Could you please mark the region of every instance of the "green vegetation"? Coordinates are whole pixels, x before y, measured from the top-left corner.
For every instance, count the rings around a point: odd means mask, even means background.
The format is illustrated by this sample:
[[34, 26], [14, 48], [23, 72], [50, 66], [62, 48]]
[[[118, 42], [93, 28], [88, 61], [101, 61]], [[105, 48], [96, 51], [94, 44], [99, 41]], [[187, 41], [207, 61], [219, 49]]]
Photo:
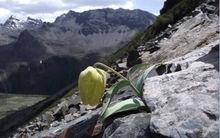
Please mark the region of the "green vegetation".
[[120, 49], [110, 57], [109, 58], [108, 62], [111, 63], [117, 59], [123, 56], [127, 53], [129, 53], [134, 50], [138, 48], [137, 47], [143, 44], [153, 38], [161, 32], [166, 29], [169, 24], [171, 24], [171, 25], [175, 23], [179, 20], [185, 16], [190, 14], [192, 10], [196, 8], [199, 4], [203, 2], [205, 0], [167, 0], [166, 2], [165, 0], [164, 6], [161, 10], [161, 15], [158, 16], [153, 24], [147, 28], [144, 32], [140, 33], [137, 34], [127, 45], [127, 47], [124, 47]]

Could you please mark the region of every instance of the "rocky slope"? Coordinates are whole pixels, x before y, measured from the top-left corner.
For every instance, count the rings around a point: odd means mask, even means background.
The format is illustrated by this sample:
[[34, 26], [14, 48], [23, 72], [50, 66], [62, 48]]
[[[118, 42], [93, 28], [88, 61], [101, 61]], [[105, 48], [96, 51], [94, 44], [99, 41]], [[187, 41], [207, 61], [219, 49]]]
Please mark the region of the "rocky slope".
[[93, 63], [110, 54], [121, 47], [122, 47], [138, 32], [144, 29], [148, 26], [152, 24], [156, 17], [153, 14], [139, 10], [131, 10], [119, 9], [115, 10], [111, 9], [100, 9], [79, 13], [71, 11], [56, 18], [55, 22], [51, 23], [42, 23], [42, 21], [29, 18], [24, 22], [12, 17], [11, 17], [1, 26], [0, 37], [0, 67], [1, 71], [0, 76], [0, 91], [3, 92], [18, 93], [41, 94], [52, 94], [76, 80], [80, 70], [86, 66]]
[[45, 24], [38, 30], [29, 33], [32, 35], [41, 43], [46, 47], [46, 51], [47, 55], [62, 55], [69, 56], [80, 57], [84, 56], [89, 53], [98, 51], [99, 54], [104, 55], [109, 54], [115, 50], [121, 47], [129, 40], [138, 32], [144, 28], [152, 24], [155, 18], [155, 16], [147, 12], [139, 10], [129, 10], [119, 9], [115, 10], [111, 9], [101, 9], [95, 10], [88, 11], [81, 13], [70, 11], [66, 14], [64, 14], [57, 18], [54, 23], [50, 24]]
[[[166, 29], [154, 38], [138, 48], [139, 53], [143, 63], [148, 65], [137, 69], [132, 74], [131, 81], [136, 82], [137, 77], [144, 73], [148, 77], [144, 80], [143, 93], [143, 98], [150, 110], [148, 113], [139, 111], [138, 112], [130, 112], [114, 116], [107, 122], [102, 125], [99, 121], [100, 106], [92, 109], [86, 107], [80, 103], [78, 94], [77, 92], [68, 98], [63, 99], [59, 104], [50, 109], [45, 113], [41, 114], [25, 127], [18, 130], [14, 137], [26, 136], [31, 137], [98, 137], [109, 138], [120, 137], [125, 138], [129, 137], [164, 138], [172, 137], [175, 138], [217, 138], [219, 135], [219, 70], [219, 41], [218, 20], [219, 16], [214, 12], [217, 7], [212, 4], [216, 1], [207, 0], [192, 11], [190, 15], [185, 17], [181, 20]], [[129, 89], [125, 89], [114, 98], [115, 101], [127, 99], [133, 95]], [[126, 72], [125, 59], [117, 61], [118, 67]], [[109, 81], [115, 78], [112, 76]]]

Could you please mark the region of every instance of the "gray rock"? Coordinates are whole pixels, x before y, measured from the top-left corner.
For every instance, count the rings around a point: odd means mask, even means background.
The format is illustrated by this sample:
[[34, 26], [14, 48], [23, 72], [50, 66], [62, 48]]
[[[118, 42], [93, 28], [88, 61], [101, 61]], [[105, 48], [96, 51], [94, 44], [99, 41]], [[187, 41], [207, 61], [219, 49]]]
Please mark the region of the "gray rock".
[[86, 112], [86, 106], [84, 105], [80, 105], [80, 112], [82, 113]]
[[68, 112], [69, 113], [71, 113], [72, 114], [77, 112], [79, 110], [75, 109], [77, 108], [71, 107]]
[[55, 121], [51, 123], [50, 126], [53, 127], [57, 127], [60, 123], [57, 121]]
[[67, 114], [66, 116], [65, 114], [64, 120], [65, 118], [65, 122], [69, 122], [74, 119], [76, 118], [71, 114]]
[[190, 137], [197, 138], [208, 137], [217, 138], [219, 133], [217, 127], [218, 129], [219, 113], [218, 105], [219, 85], [219, 74], [217, 65], [219, 60], [218, 53], [218, 44], [214, 48], [215, 41], [213, 43], [201, 49], [192, 52], [184, 56], [165, 63], [166, 64], [170, 64], [170, 63], [182, 65], [188, 64], [188, 67], [181, 70], [177, 72], [172, 72], [168, 74], [163, 74], [159, 76], [150, 77], [145, 80], [144, 86], [144, 90], [143, 94], [145, 101], [151, 110], [152, 111], [150, 125], [150, 129], [151, 133], [154, 133], [169, 137], [182, 138], [186, 138]]
[[[113, 123], [108, 126], [105, 130], [103, 136], [103, 138], [129, 138], [144, 137], [148, 138], [147, 134], [150, 121], [150, 114], [144, 113], [139, 113], [137, 114], [133, 114], [125, 117], [119, 118], [114, 120]], [[150, 138], [150, 136], [148, 137]]]
[[120, 63], [119, 62], [118, 67], [122, 69], [127, 69], [127, 64], [126, 66], [127, 62], [122, 62], [124, 63]]
[[81, 101], [79, 95], [75, 95], [75, 94], [70, 98], [68, 100], [68, 106], [75, 106], [79, 105]]
[[58, 104], [58, 105], [57, 109], [56, 107], [54, 112], [53, 115], [55, 119], [55, 120], [59, 120], [65, 116], [68, 112], [69, 108], [68, 107], [68, 101], [63, 101], [62, 103]]
[[88, 138], [92, 137], [91, 135], [91, 131], [94, 126], [96, 125], [97, 121], [100, 117], [99, 112], [100, 114], [100, 109], [99, 109], [92, 111], [92, 112], [85, 115], [69, 122], [67, 123], [62, 123], [58, 126], [54, 127], [52, 127], [48, 130], [43, 131], [40, 133], [33, 136], [33, 138], [38, 137], [36, 138], [47, 137], [58, 137], [73, 138], [77, 137], [76, 138], [84, 137]]
[[209, 127], [207, 133], [203, 136], [206, 138], [215, 138], [219, 137], [219, 124], [220, 123], [216, 122], [214, 124]]
[[41, 116], [41, 121], [47, 123], [48, 124], [54, 120], [54, 118], [51, 112], [47, 112]]
[[157, 63], [162, 63], [184, 55], [192, 51], [197, 48], [200, 48], [210, 43], [219, 39], [217, 31], [218, 31], [218, 16], [213, 14], [212, 16], [207, 16], [207, 14], [200, 11], [199, 9], [199, 13], [195, 16], [191, 18], [187, 17], [188, 19], [180, 22], [173, 25], [173, 29], [177, 31], [172, 33], [169, 37], [169, 39], [165, 40], [161, 39], [155, 46], [160, 47], [160, 49], [152, 53], [146, 52], [141, 56], [142, 61], [147, 64], [149, 65], [153, 65]]

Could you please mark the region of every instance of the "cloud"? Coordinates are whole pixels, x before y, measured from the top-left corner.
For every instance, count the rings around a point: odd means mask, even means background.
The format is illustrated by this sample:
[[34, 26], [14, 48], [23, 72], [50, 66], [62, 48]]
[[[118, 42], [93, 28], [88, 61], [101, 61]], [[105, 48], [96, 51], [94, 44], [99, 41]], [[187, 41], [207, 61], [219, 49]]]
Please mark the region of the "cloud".
[[[35, 18], [39, 18], [43, 20], [43, 21], [47, 21], [51, 22], [55, 20], [56, 17], [71, 10], [73, 10], [77, 12], [82, 12], [86, 10], [105, 8], [111, 8], [115, 9], [120, 8], [129, 9], [140, 8], [133, 5], [137, 1], [135, 0], [0, 0], [0, 23], [2, 23], [7, 19], [5, 18], [11, 16], [9, 15], [14, 15], [15, 17], [24, 19], [28, 16]], [[157, 1], [165, 1], [163, 0], [151, 0], [152, 2]], [[144, 2], [149, 0], [140, 0]]]
[[[77, 4], [81, 5], [77, 7], [72, 9], [73, 10], [77, 12], [81, 12], [85, 11], [89, 9], [90, 10], [94, 9], [107, 8], [111, 8], [116, 9], [120, 8], [129, 9], [134, 9], [133, 4], [134, 3], [130, 0], [121, 0], [121, 1], [117, 3], [117, 1], [115, 0], [115, 2], [112, 0], [113, 1], [107, 0], [98, 0], [98, 1], [94, 3], [94, 1], [92, 4], [91, 0], [89, 1], [91, 2], [87, 3], [85, 2], [90, 0], [83, 0], [79, 3]], [[101, 2], [106, 1], [106, 3], [104, 4]]]
[[63, 0], [64, 3], [71, 4], [76, 4], [78, 6], [105, 6], [118, 4], [116, 5], [122, 5], [128, 1], [129, 0], [73, 0], [75, 1], [71, 0]]
[[5, 21], [11, 14], [10, 10], [8, 10], [4, 8], [0, 8], [0, 23]]
[[7, 1], [0, 1], [0, 7], [3, 7], [9, 10], [13, 13], [29, 13], [33, 14], [42, 13], [50, 13], [65, 9], [70, 8], [71, 8], [72, 5], [68, 5], [64, 3], [64, 2], [60, 0], [56, 0], [56, 2], [53, 0], [36, 0], [32, 2], [33, 1], [27, 0], [9, 0]]

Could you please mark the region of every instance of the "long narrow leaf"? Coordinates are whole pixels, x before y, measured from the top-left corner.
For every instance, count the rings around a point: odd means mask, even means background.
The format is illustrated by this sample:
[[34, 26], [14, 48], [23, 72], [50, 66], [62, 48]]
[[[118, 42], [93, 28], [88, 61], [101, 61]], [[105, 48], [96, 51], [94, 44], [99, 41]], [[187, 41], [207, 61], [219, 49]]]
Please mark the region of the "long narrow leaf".
[[106, 93], [107, 102], [103, 105], [103, 109], [101, 115], [103, 115], [108, 107], [115, 93], [116, 94], [118, 91], [119, 93], [119, 90], [126, 86], [129, 86], [130, 85], [130, 81], [126, 80], [123, 80], [113, 85]]
[[131, 98], [133, 99], [128, 99], [117, 103], [107, 108], [107, 109], [103, 115], [102, 118], [104, 120], [110, 116], [117, 113], [126, 111], [137, 110], [143, 108], [145, 108], [145, 106], [143, 102], [138, 98]]
[[143, 91], [144, 80], [146, 79], [147, 75], [148, 74], [143, 73], [140, 77], [139, 75], [136, 85], [136, 87], [139, 92], [142, 93]]
[[147, 66], [147, 64], [138, 64], [136, 65], [135, 65], [129, 69], [127, 74], [127, 78], [130, 80], [131, 75], [138, 69], [140, 70], [140, 69], [148, 67]]

